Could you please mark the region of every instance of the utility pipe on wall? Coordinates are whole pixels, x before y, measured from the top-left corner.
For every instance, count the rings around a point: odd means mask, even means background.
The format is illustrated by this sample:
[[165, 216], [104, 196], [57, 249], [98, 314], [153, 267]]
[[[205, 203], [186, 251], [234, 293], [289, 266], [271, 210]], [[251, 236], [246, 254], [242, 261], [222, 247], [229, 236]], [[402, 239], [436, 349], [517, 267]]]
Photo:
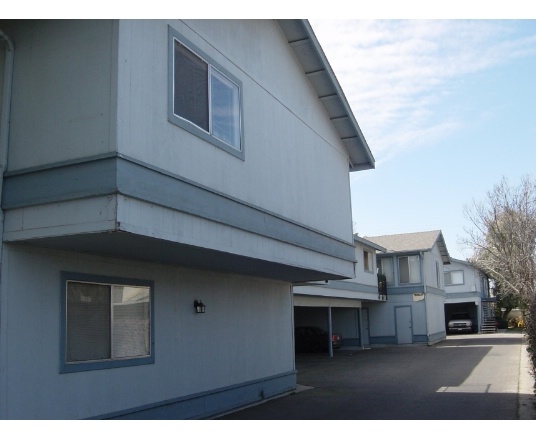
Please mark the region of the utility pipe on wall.
[[[14, 56], [14, 46], [10, 38], [0, 29], [0, 40], [4, 40], [6, 44], [6, 56], [4, 72], [4, 79], [1, 110], [2, 110], [0, 124], [0, 205], [1, 207], [1, 202], [3, 182], [3, 175], [7, 168], [9, 137], [10, 115], [12, 91], [12, 83]], [[3, 212], [1, 213], [2, 219], [2, 235], [3, 233]]]
[[430, 336], [428, 319], [429, 321], [427, 298], [428, 300], [427, 291], [427, 286], [425, 261], [424, 260], [425, 256], [424, 252], [420, 252], [420, 260], [422, 279], [423, 284], [424, 302], [424, 306], [426, 333], [428, 341], [429, 342]]
[[[2, 348], [2, 352], [0, 352], [0, 362], [2, 362], [7, 354], [5, 347], [1, 347], [3, 338], [1, 331], [3, 324], [2, 320], [7, 318], [7, 313], [3, 309], [4, 302], [1, 276], [2, 270], [3, 241], [4, 229], [4, 214], [1, 208], [2, 199], [3, 177], [7, 167], [9, 133], [10, 115], [12, 88], [12, 80], [14, 57], [14, 45], [8, 36], [0, 29], [0, 42], [5, 40], [6, 50], [6, 54], [4, 70], [4, 80], [2, 96], [2, 101], [0, 109], [1, 113], [0, 126], [0, 348]], [[0, 389], [0, 397], [2, 397], [2, 402], [0, 402], [0, 412], [7, 407], [7, 394], [5, 389]], [[7, 376], [6, 369], [4, 369], [4, 374], [0, 382], [0, 384], [7, 384]]]
[[[0, 29], [0, 41], [4, 40], [6, 44], [6, 54], [4, 70], [4, 79], [1, 108], [0, 133], [0, 278], [1, 273], [3, 246], [4, 224], [4, 213], [1, 208], [2, 200], [3, 184], [4, 174], [7, 169], [8, 154], [9, 146], [9, 138], [10, 116], [12, 93], [12, 84], [14, 57], [14, 46], [10, 38]], [[1, 304], [1, 290], [0, 288], [0, 306]]]

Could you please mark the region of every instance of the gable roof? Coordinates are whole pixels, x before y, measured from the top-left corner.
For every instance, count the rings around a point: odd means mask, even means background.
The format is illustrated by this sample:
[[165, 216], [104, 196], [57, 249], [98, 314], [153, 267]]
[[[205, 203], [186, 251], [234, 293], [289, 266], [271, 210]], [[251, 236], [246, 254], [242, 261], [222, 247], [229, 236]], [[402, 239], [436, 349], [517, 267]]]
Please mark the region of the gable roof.
[[338, 81], [316, 37], [308, 20], [277, 20], [279, 26], [317, 94], [331, 121], [338, 133], [349, 154], [350, 164], [350, 171], [366, 170], [375, 168], [375, 160], [362, 133]]
[[440, 230], [431, 231], [399, 234], [370, 237], [365, 237], [366, 239], [386, 248], [388, 253], [411, 252], [423, 252], [430, 251], [437, 244], [444, 264], [450, 264], [450, 256], [448, 252], [444, 238]]
[[370, 247], [376, 250], [384, 252], [387, 252], [387, 249], [383, 247], [378, 244], [366, 239], [365, 238], [358, 235], [359, 234], [354, 234], [354, 242], [357, 242]]

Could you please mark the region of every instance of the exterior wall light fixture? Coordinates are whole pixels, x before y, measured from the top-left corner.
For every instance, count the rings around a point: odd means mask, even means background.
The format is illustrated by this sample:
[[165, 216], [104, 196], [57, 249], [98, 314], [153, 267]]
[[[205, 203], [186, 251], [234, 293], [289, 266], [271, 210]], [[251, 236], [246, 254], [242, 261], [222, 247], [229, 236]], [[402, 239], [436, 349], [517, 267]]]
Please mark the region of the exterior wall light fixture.
[[206, 307], [202, 302], [201, 300], [195, 300], [194, 303], [195, 312], [198, 313], [205, 313], [205, 309]]

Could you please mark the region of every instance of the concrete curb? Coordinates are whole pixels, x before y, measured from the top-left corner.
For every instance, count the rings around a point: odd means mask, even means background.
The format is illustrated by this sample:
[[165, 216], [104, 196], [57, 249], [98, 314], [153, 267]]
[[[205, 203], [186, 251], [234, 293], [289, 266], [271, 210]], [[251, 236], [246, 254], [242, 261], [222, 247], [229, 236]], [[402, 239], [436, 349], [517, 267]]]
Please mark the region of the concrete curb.
[[521, 346], [520, 361], [520, 367], [518, 393], [518, 419], [525, 420], [536, 420], [536, 405], [535, 380], [532, 371], [529, 354], [527, 351], [527, 343], [524, 335]]

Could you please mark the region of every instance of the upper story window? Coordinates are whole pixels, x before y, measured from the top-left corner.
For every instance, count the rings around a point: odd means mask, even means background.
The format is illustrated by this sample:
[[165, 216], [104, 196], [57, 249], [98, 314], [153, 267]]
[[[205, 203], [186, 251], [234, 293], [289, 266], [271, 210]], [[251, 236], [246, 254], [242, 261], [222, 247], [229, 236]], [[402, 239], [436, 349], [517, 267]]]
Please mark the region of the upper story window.
[[373, 264], [372, 253], [366, 250], [363, 251], [364, 270], [368, 272], [372, 272], [373, 270]]
[[64, 274], [63, 287], [64, 314], [62, 334], [63, 338], [62, 372], [72, 372], [153, 363], [154, 359], [152, 347], [152, 287], [150, 282], [102, 279], [98, 277], [73, 274]]
[[240, 158], [244, 159], [241, 116], [241, 83], [223, 68], [212, 61], [191, 43], [170, 28], [170, 54], [171, 64], [170, 83], [171, 95], [169, 113], [169, 121], [175, 124]]
[[400, 284], [405, 284], [418, 283], [421, 281], [420, 268], [420, 260], [418, 255], [413, 256], [399, 257], [398, 261], [399, 263], [399, 280]]
[[391, 258], [382, 258], [378, 259], [378, 269], [381, 274], [385, 275], [387, 284], [389, 285], [393, 285], [394, 283], [394, 276], [393, 259]]
[[445, 281], [445, 285], [460, 285], [464, 284], [464, 274], [463, 270], [452, 270], [450, 271], [445, 271], [444, 274]]
[[437, 287], [440, 288], [441, 286], [440, 269], [439, 262], [436, 261], [435, 263], [436, 273], [436, 279]]

